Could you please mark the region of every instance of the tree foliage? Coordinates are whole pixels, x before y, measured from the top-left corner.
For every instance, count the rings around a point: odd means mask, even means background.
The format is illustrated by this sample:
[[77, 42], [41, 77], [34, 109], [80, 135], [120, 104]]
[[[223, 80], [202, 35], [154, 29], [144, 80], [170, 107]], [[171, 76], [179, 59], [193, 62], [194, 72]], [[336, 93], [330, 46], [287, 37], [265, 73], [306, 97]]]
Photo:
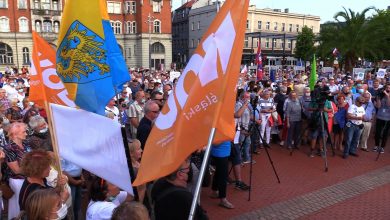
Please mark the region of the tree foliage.
[[302, 59], [306, 61], [311, 60], [315, 51], [314, 42], [315, 44], [315, 36], [312, 30], [306, 26], [302, 27], [302, 32], [298, 33], [296, 45], [295, 50], [295, 57], [298, 58]]
[[376, 9], [372, 7], [368, 7], [361, 12], [355, 12], [350, 9], [345, 9], [335, 14], [334, 18], [336, 22], [331, 23], [327, 23], [322, 26], [318, 40], [320, 44], [317, 51], [321, 58], [331, 58], [333, 49], [337, 48], [341, 56], [341, 63], [344, 63], [346, 71], [351, 71], [356, 64], [359, 58], [365, 59], [369, 59], [373, 61], [390, 58], [390, 12], [376, 10], [376, 13], [371, 17], [366, 16], [367, 12]]

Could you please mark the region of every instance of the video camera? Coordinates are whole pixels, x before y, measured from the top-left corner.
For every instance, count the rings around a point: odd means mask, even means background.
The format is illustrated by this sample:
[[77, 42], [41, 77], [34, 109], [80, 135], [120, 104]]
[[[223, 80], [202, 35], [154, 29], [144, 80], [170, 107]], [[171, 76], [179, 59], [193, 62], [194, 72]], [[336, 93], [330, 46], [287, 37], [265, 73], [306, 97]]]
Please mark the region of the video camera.
[[330, 92], [330, 90], [328, 86], [321, 87], [316, 85], [312, 93], [311, 94], [311, 102], [317, 103], [319, 107], [319, 109], [323, 109], [323, 108], [325, 104], [326, 100], [328, 100]]

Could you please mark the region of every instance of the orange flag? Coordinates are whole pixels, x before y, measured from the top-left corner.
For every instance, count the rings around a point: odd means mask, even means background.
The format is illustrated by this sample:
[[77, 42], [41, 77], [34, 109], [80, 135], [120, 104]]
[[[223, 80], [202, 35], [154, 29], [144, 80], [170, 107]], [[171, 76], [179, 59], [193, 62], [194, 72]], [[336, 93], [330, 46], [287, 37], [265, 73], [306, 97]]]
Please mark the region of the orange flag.
[[32, 62], [30, 80], [30, 96], [29, 94], [30, 101], [32, 101], [43, 107], [44, 105], [44, 101], [49, 101], [47, 102], [72, 107], [76, 107], [75, 103], [68, 98], [68, 93], [63, 84], [61, 80], [58, 76], [56, 72], [56, 54], [54, 48], [50, 45], [34, 31], [32, 33], [33, 39], [33, 43]]
[[240, 70], [249, 0], [227, 0], [212, 23], [178, 81], [174, 90], [155, 122], [146, 144], [137, 178], [133, 185], [139, 185], [167, 175], [174, 171], [191, 153], [207, 145], [211, 129], [216, 127], [216, 133], [213, 143], [219, 143], [226, 140], [233, 140], [235, 131], [234, 118], [235, 90]]

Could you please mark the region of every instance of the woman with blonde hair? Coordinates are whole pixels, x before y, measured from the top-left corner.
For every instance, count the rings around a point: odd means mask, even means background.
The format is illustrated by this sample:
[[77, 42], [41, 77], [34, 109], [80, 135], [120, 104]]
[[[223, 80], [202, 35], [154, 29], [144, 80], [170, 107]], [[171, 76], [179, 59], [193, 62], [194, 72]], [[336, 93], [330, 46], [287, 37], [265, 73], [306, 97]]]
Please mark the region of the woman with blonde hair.
[[[134, 171], [135, 177], [137, 176], [138, 170], [140, 166], [140, 161], [142, 154], [143, 150], [141, 148], [141, 144], [139, 140], [138, 139], [134, 139], [130, 142], [129, 143], [129, 148], [132, 164]], [[146, 185], [144, 184], [137, 187], [137, 189], [140, 203], [141, 202], [143, 202], [145, 195], [146, 189]]]
[[40, 189], [31, 193], [28, 197], [26, 203], [26, 208], [24, 212], [24, 216], [28, 219], [39, 219], [43, 220], [48, 219], [58, 219], [62, 216], [66, 215], [66, 210], [62, 204], [60, 196], [55, 189]]
[[26, 153], [31, 151], [30, 145], [26, 139], [27, 135], [26, 128], [27, 130], [27, 125], [23, 123], [17, 122], [11, 123], [8, 129], [9, 143], [4, 147], [4, 151], [6, 155], [6, 167], [4, 172], [5, 180], [14, 194], [9, 198], [8, 209], [8, 219], [11, 219], [17, 216], [20, 210], [18, 202], [20, 189], [21, 189], [24, 179], [24, 177], [21, 172], [20, 163], [23, 157]]

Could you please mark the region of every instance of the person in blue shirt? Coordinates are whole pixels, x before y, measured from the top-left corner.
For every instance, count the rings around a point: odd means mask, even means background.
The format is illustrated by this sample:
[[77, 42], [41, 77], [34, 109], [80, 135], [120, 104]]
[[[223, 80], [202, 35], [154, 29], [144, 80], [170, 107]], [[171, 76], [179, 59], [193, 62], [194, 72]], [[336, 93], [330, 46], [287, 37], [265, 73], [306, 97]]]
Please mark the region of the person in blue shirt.
[[371, 129], [372, 125], [372, 121], [376, 111], [375, 108], [374, 104], [371, 101], [371, 97], [370, 93], [366, 93], [368, 92], [362, 94], [362, 95], [365, 101], [363, 104], [363, 106], [365, 110], [365, 114], [363, 118], [363, 122], [364, 128], [363, 128], [359, 143], [358, 148], [364, 151], [369, 152], [368, 148], [367, 147], [367, 142]]
[[219, 198], [220, 200], [219, 205], [225, 208], [229, 209], [233, 209], [234, 207], [226, 198], [226, 193], [228, 173], [228, 159], [230, 155], [231, 149], [231, 141], [226, 141], [217, 145], [213, 145], [211, 149], [211, 158], [214, 163], [215, 167], [215, 172], [212, 183], [212, 187], [213, 193], [211, 196], [213, 198]]

